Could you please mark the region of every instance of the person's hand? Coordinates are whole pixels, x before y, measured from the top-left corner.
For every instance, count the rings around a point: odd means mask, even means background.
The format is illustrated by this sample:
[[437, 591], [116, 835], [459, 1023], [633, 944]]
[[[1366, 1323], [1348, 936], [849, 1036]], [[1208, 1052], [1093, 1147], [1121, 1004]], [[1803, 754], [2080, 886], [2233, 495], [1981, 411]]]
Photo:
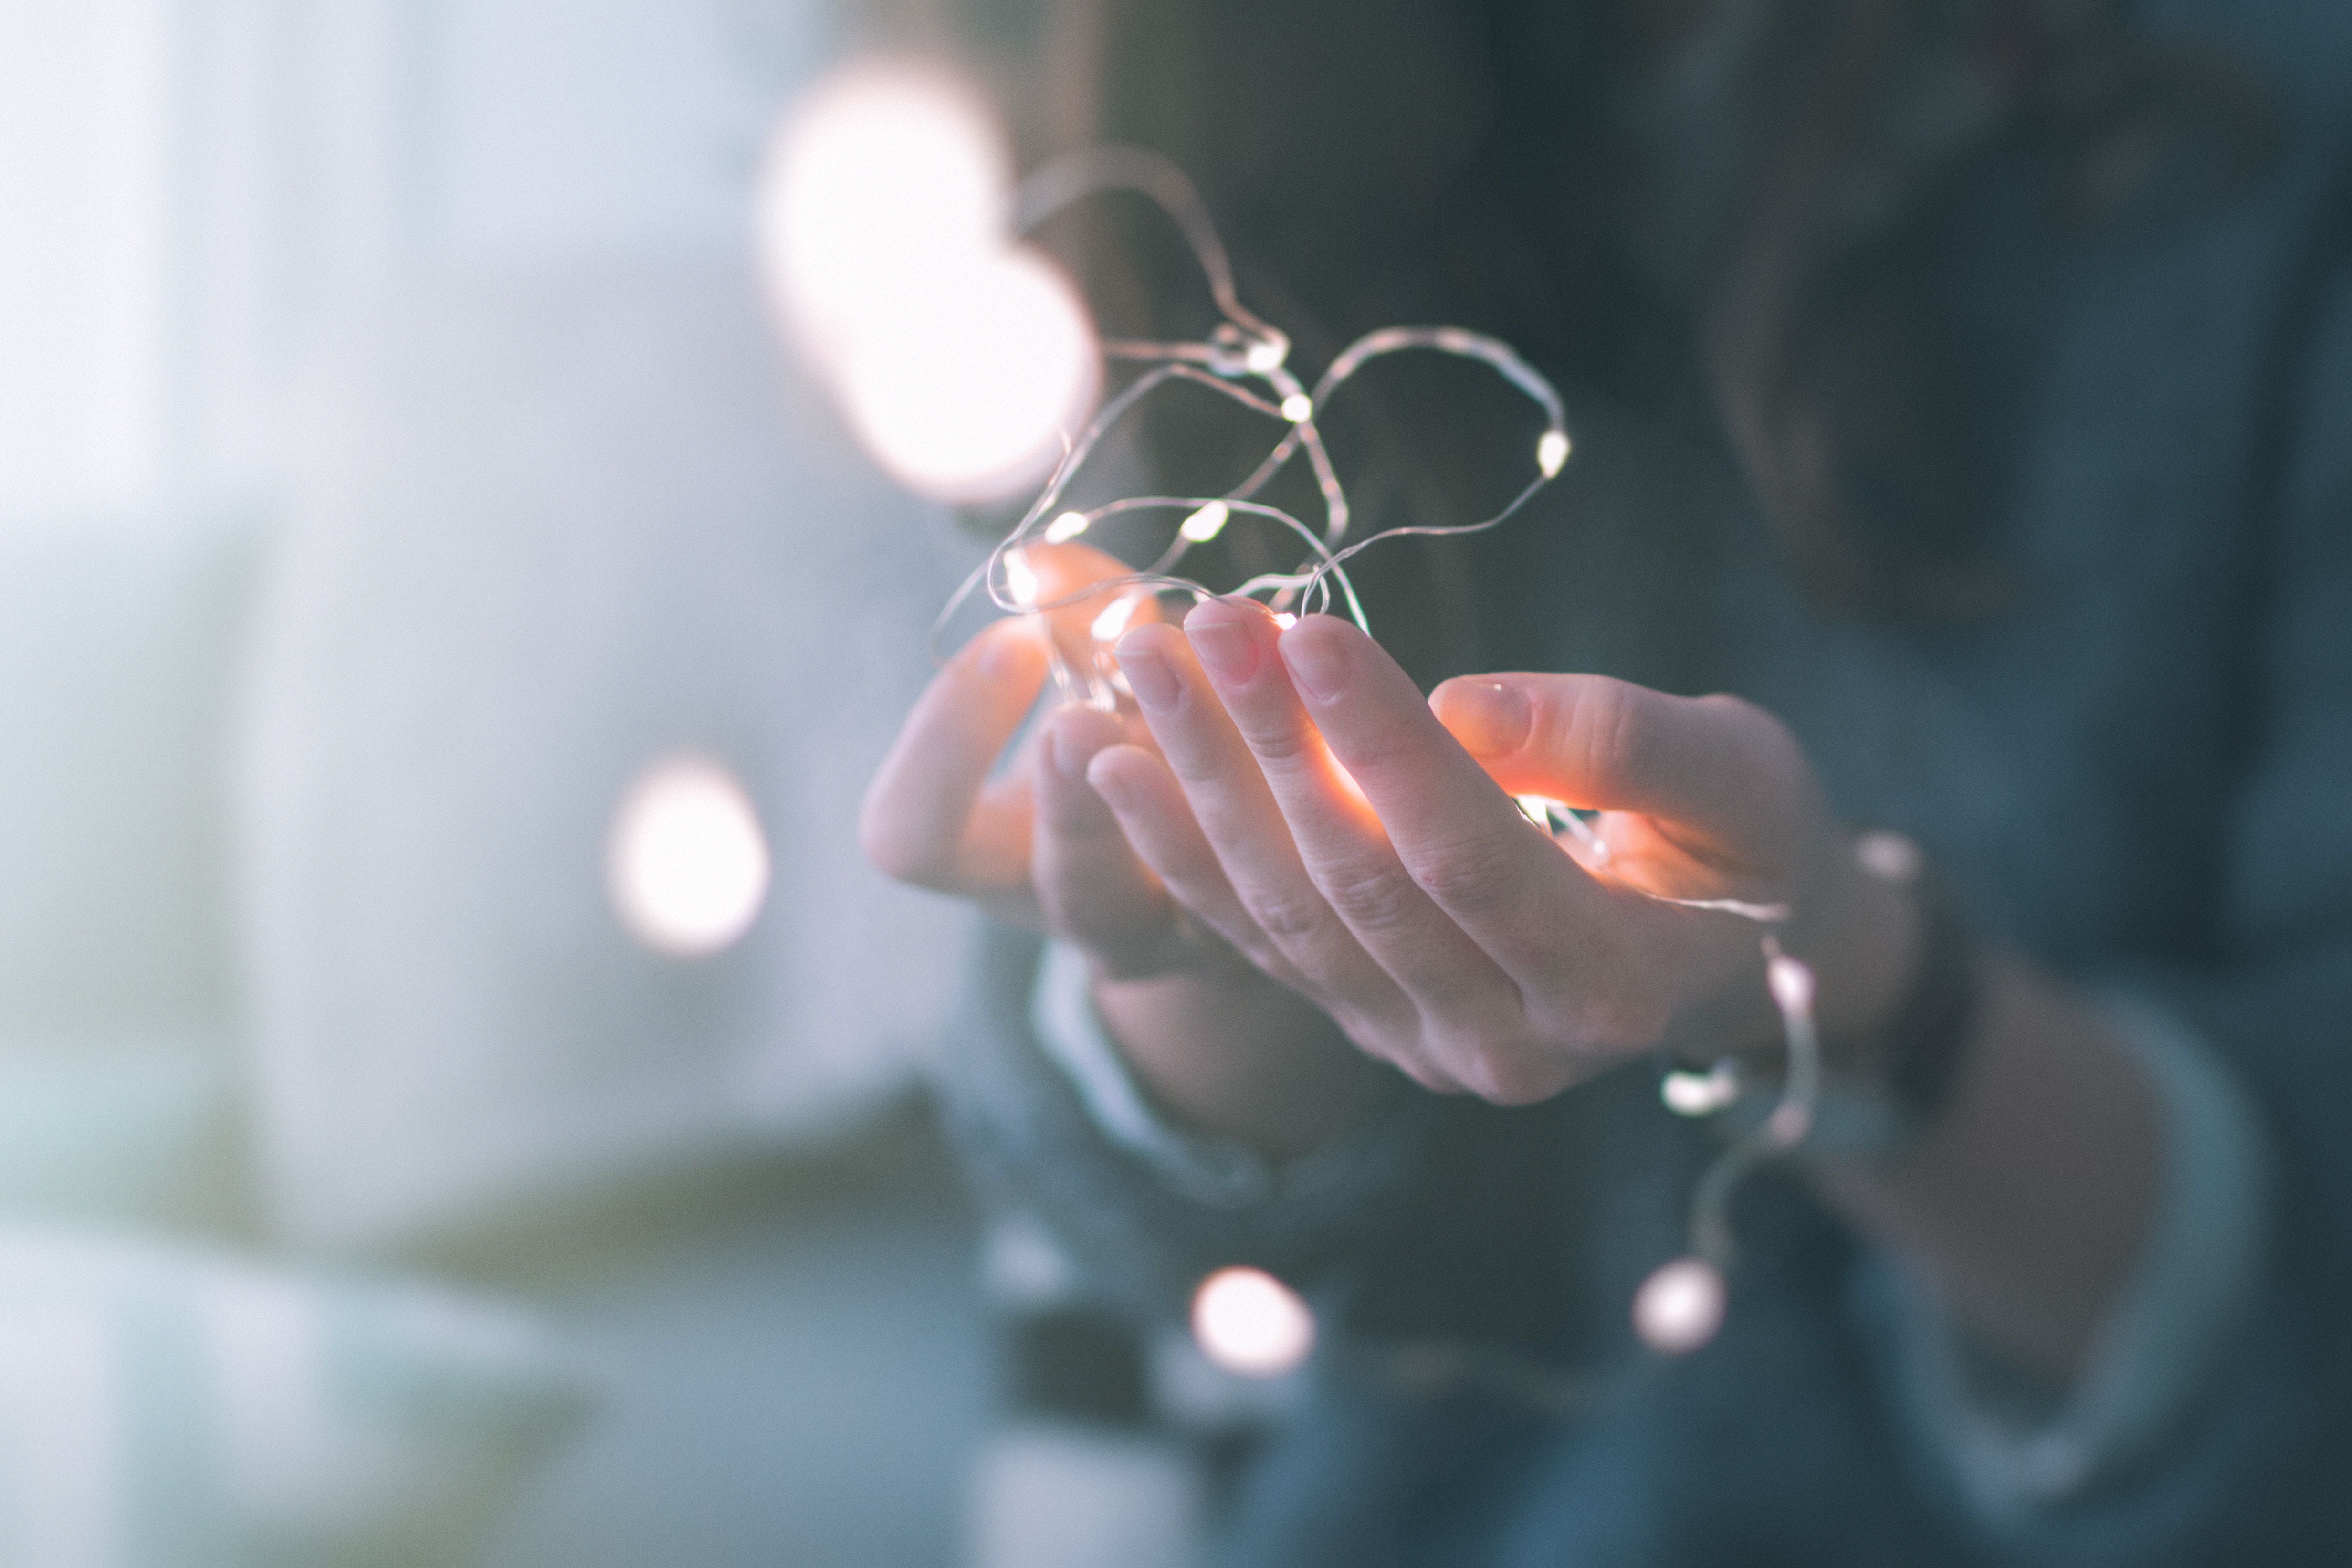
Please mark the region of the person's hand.
[[[1770, 1036], [1756, 923], [1661, 899], [1790, 904], [1792, 949], [1822, 948], [1825, 1005], [1873, 1018], [1901, 980], [1906, 916], [1855, 873], [1800, 746], [1777, 720], [1734, 698], [1679, 699], [1596, 676], [1498, 675], [1447, 682], [1426, 704], [1402, 669], [1357, 628], [1333, 616], [1308, 616], [1285, 631], [1258, 605], [1222, 600], [1195, 608], [1181, 630], [1161, 624], [1130, 631], [1116, 651], [1160, 750], [1116, 743], [1096, 754], [1087, 774], [1167, 894], [1262, 970], [1318, 1003], [1360, 1047], [1431, 1088], [1517, 1104], [1545, 1098], [1632, 1055], [1660, 1047], [1704, 1056]], [[1520, 815], [1507, 790], [1599, 809], [1606, 865], [1581, 866]]]
[[[1066, 647], [1088, 647], [1087, 626], [1109, 600], [1099, 595], [1045, 616], [1007, 617], [982, 631], [940, 670], [914, 708], [866, 796], [860, 821], [861, 845], [874, 864], [898, 879], [971, 900], [1002, 919], [1076, 942], [1111, 975], [1139, 977], [1186, 970], [1213, 958], [1223, 945], [1192, 921], [1128, 846], [1118, 824], [1085, 777], [1090, 759], [1107, 745], [1151, 743], [1149, 731], [1132, 718], [1073, 705], [1044, 716], [1010, 763], [997, 771], [996, 763], [1034, 705], [1049, 674], [1047, 637], [1059, 636]], [[1116, 558], [1074, 543], [1026, 552], [1045, 603], [1128, 570]]]

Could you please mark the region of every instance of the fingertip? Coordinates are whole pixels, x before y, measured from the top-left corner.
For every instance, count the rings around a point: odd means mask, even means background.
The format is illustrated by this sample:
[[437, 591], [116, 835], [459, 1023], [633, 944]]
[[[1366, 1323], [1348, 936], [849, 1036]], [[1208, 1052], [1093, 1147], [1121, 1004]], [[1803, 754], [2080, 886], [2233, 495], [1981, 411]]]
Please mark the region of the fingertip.
[[1514, 681], [1484, 676], [1456, 678], [1441, 684], [1431, 695], [1430, 706], [1441, 723], [1475, 757], [1501, 757], [1515, 753], [1526, 745], [1534, 721], [1528, 696]]
[[1014, 616], [995, 622], [975, 636], [959, 656], [959, 661], [986, 680], [1010, 684], [1042, 676], [1045, 658], [1045, 643], [1040, 628], [1029, 616]]
[[1139, 769], [1153, 766], [1155, 762], [1148, 751], [1129, 742], [1110, 744], [1093, 753], [1085, 772], [1086, 780], [1115, 811], [1124, 812], [1133, 807], [1138, 798]]

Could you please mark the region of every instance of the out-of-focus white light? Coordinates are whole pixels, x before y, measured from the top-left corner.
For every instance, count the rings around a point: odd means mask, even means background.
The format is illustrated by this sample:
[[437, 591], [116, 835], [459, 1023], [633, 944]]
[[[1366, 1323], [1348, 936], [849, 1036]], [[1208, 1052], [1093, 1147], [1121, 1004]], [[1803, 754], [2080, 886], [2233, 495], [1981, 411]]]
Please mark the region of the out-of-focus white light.
[[1905, 836], [1889, 830], [1869, 830], [1858, 836], [1853, 844], [1854, 857], [1866, 871], [1884, 880], [1905, 885], [1916, 879], [1924, 868], [1924, 854], [1916, 843]]
[[1801, 961], [1781, 954], [1776, 954], [1769, 961], [1767, 968], [1768, 984], [1777, 1005], [1783, 1013], [1805, 1015], [1810, 1013], [1814, 1001], [1815, 981], [1812, 969]]
[[1540, 472], [1547, 479], [1556, 477], [1561, 469], [1570, 453], [1570, 441], [1566, 435], [1557, 430], [1546, 431], [1539, 438], [1537, 447], [1537, 459]]
[[1272, 616], [1280, 630], [1287, 630], [1296, 624], [1298, 618], [1296, 614], [1288, 612], [1277, 612]]
[[998, 500], [1042, 479], [1060, 455], [1064, 433], [1083, 424], [1099, 388], [1100, 363], [1091, 320], [1070, 282], [1037, 252], [1013, 245], [1005, 226], [1012, 175], [1003, 139], [980, 96], [950, 74], [923, 65], [869, 62], [845, 68], [801, 102], [780, 129], [762, 173], [758, 225], [774, 293], [813, 365], [830, 384], [858, 437], [882, 467], [913, 490], [950, 503]]
[[772, 872], [770, 851], [751, 801], [738, 781], [725, 769], [703, 759], [681, 758], [656, 764], [640, 776], [626, 793], [615, 815], [608, 843], [606, 880], [614, 909], [625, 929], [649, 948], [675, 957], [703, 957], [720, 952], [739, 940], [756, 918], [767, 894]]
[[1304, 1363], [1316, 1342], [1316, 1325], [1310, 1310], [1297, 1293], [1263, 1270], [1231, 1267], [1209, 1276], [1196, 1290], [1191, 1321], [1198, 1346], [1213, 1364], [1243, 1376], [1271, 1377], [1294, 1370]]
[[1086, 532], [1091, 523], [1085, 514], [1075, 511], [1066, 511], [1053, 520], [1045, 530], [1044, 538], [1048, 544], [1060, 544], [1074, 539]]
[[899, 310], [852, 339], [840, 362], [838, 391], [852, 426], [878, 462], [908, 488], [937, 500], [961, 503], [1001, 499], [1043, 479], [1062, 454], [1064, 433], [1083, 425], [1098, 388], [1099, 363], [1091, 321], [1070, 283], [1034, 252], [1008, 251], [953, 262], [945, 255], [925, 291], [901, 300]]
[[1286, 360], [1287, 342], [1272, 339], [1259, 338], [1252, 341], [1244, 355], [1244, 365], [1254, 374], [1265, 375], [1279, 368]]
[[757, 212], [759, 235], [772, 284], [804, 344], [820, 359], [831, 358], [850, 339], [894, 312], [908, 294], [923, 292], [940, 264], [961, 268], [997, 249], [1013, 184], [1009, 155], [989, 113], [976, 94], [944, 70], [904, 61], [865, 61], [843, 68], [802, 100], [778, 127], [761, 171]]
[[1678, 1115], [1696, 1118], [1714, 1115], [1731, 1105], [1738, 1098], [1739, 1087], [1737, 1076], [1727, 1065], [1720, 1065], [1706, 1073], [1681, 1070], [1670, 1071], [1662, 1078], [1660, 1086], [1661, 1099], [1667, 1108]]
[[1108, 643], [1116, 640], [1126, 629], [1145, 595], [1139, 593], [1123, 595], [1104, 610], [1091, 625], [1090, 633], [1095, 641]]
[[1214, 539], [1225, 525], [1230, 516], [1230, 509], [1223, 500], [1211, 500], [1188, 516], [1180, 527], [1181, 536], [1192, 542], [1206, 542]]
[[1724, 1321], [1727, 1300], [1726, 1284], [1720, 1270], [1699, 1257], [1685, 1257], [1672, 1260], [1653, 1272], [1637, 1292], [1633, 1304], [1633, 1322], [1637, 1335], [1651, 1348], [1664, 1354], [1682, 1355], [1697, 1350], [1714, 1338]]
[[1295, 424], [1303, 423], [1312, 416], [1314, 410], [1313, 400], [1304, 393], [1291, 395], [1284, 398], [1280, 405], [1280, 412], [1285, 419]]
[[1040, 590], [1039, 582], [1024, 552], [1018, 549], [1006, 551], [1003, 560], [1008, 591], [1015, 603], [1024, 606], [1036, 604]]

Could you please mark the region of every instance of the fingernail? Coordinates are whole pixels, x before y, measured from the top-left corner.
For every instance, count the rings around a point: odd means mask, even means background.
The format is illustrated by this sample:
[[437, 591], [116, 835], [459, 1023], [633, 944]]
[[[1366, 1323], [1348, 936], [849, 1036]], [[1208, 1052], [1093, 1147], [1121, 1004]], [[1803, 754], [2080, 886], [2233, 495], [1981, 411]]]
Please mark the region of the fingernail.
[[1255, 675], [1258, 660], [1254, 637], [1247, 626], [1228, 622], [1201, 622], [1197, 616], [1189, 620], [1185, 629], [1189, 639], [1202, 664], [1212, 675], [1225, 683], [1239, 683]]
[[1162, 712], [1173, 709], [1181, 700], [1181, 685], [1164, 658], [1148, 648], [1121, 647], [1115, 651], [1120, 667], [1140, 705], [1149, 711]]
[[1318, 629], [1302, 625], [1285, 635], [1278, 646], [1294, 683], [1309, 700], [1327, 703], [1339, 696], [1346, 680], [1349, 661], [1346, 653]]
[[1455, 679], [1439, 688], [1435, 708], [1440, 721], [1473, 755], [1502, 755], [1515, 752], [1524, 744], [1532, 721], [1526, 695], [1513, 685], [1495, 681]]
[[1114, 770], [1108, 766], [1097, 768], [1090, 764], [1086, 774], [1087, 781], [1114, 811], [1125, 813], [1130, 805], [1131, 793], [1125, 783], [1117, 777]]

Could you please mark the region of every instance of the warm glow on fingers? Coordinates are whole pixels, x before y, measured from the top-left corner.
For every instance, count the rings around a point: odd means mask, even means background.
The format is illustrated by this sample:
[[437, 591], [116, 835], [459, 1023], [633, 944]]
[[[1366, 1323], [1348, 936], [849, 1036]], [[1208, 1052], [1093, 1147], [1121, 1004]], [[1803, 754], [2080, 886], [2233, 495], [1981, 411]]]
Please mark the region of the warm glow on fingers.
[[1304, 1363], [1313, 1348], [1318, 1332], [1312, 1312], [1298, 1294], [1271, 1275], [1252, 1268], [1227, 1268], [1209, 1276], [1198, 1289], [1192, 1303], [1192, 1324], [1196, 1342], [1208, 1360], [1227, 1372], [1249, 1377], [1273, 1377], [1291, 1371]]

